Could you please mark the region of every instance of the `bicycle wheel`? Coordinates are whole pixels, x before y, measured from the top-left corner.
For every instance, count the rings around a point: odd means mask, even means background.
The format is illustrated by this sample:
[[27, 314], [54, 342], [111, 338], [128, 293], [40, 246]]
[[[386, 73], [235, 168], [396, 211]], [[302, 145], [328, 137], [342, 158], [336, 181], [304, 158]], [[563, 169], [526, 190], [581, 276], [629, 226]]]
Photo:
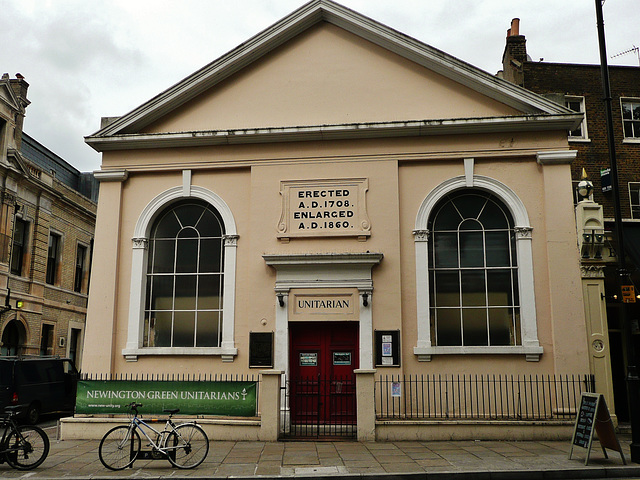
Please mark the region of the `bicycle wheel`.
[[107, 468], [113, 470], [121, 470], [127, 467], [133, 463], [139, 454], [141, 447], [141, 440], [137, 431], [132, 431], [130, 426], [117, 426], [108, 431], [103, 437], [99, 445], [99, 458], [102, 464]]
[[187, 469], [194, 468], [201, 464], [207, 456], [209, 449], [209, 441], [207, 435], [201, 427], [195, 424], [183, 424], [176, 427], [174, 431], [169, 434], [165, 445], [169, 461], [174, 465], [179, 468]]
[[48, 454], [50, 446], [49, 440], [47, 435], [40, 427], [29, 425], [21, 425], [12, 428], [6, 440], [6, 445], [7, 451], [5, 455], [5, 459], [10, 466], [19, 470], [29, 470], [37, 467], [44, 462]]

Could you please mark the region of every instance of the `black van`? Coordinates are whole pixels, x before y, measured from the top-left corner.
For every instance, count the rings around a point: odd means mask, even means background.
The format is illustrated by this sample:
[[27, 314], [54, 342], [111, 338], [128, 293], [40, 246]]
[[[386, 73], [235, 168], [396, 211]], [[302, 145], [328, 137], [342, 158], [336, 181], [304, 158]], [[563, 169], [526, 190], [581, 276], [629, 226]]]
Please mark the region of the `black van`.
[[0, 412], [8, 405], [19, 405], [24, 406], [20, 415], [23, 419], [32, 424], [37, 422], [41, 414], [73, 414], [75, 405], [78, 372], [72, 360], [67, 358], [37, 357], [0, 357]]

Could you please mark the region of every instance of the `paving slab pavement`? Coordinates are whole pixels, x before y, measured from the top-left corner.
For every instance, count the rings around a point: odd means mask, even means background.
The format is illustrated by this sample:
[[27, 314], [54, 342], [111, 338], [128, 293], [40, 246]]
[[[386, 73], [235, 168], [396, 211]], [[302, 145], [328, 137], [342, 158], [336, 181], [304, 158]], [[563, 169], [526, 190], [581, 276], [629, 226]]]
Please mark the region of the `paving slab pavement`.
[[203, 464], [192, 470], [175, 469], [167, 460], [137, 460], [131, 468], [116, 472], [105, 469], [98, 459], [99, 440], [51, 440], [51, 450], [43, 465], [32, 471], [15, 471], [5, 464], [0, 464], [0, 479], [56, 480], [132, 478], [141, 479], [255, 478], [268, 479], [295, 477], [320, 478], [356, 478], [364, 480], [474, 479], [575, 479], [598, 478], [640, 478], [640, 465], [631, 463], [629, 451], [630, 435], [618, 435], [628, 464], [624, 467], [619, 453], [607, 449], [609, 459], [605, 458], [598, 442], [594, 440], [588, 466], [583, 465], [587, 454], [584, 449], [575, 449], [571, 459], [567, 459], [571, 446], [571, 441], [524, 441], [520, 442], [500, 441], [395, 442], [365, 443], [338, 441], [316, 442], [252, 442], [212, 441], [209, 455]]

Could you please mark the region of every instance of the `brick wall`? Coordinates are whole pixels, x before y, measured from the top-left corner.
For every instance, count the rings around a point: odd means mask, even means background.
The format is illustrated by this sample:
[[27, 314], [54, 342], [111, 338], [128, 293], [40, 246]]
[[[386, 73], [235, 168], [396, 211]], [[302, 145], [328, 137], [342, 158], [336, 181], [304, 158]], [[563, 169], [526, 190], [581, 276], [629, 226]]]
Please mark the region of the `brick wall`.
[[[594, 185], [594, 200], [603, 205], [605, 217], [614, 217], [612, 193], [601, 193], [600, 170], [609, 166], [606, 120], [600, 65], [592, 65], [557, 64], [540, 62], [526, 62], [523, 67], [524, 87], [539, 94], [558, 94], [584, 97], [586, 112], [589, 142], [571, 142], [571, 148], [578, 150], [578, 156], [572, 167], [572, 179], [579, 180], [583, 167]], [[609, 73], [612, 96], [612, 113], [617, 165], [618, 164], [621, 208], [623, 218], [631, 218], [630, 210], [628, 182], [640, 182], [640, 143], [624, 143], [620, 98], [625, 97], [640, 98], [640, 67], [609, 67]]]

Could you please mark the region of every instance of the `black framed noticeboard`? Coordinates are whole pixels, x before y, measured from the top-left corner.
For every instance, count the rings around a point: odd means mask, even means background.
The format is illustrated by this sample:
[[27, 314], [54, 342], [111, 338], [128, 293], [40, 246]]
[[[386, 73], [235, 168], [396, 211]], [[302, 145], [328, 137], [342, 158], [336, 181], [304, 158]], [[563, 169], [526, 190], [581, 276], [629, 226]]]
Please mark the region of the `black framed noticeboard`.
[[617, 438], [612, 420], [609, 413], [603, 394], [587, 393], [582, 393], [575, 424], [571, 448], [568, 458], [571, 459], [574, 447], [583, 448], [587, 450], [586, 454], [585, 465], [587, 465], [589, 460], [594, 434], [595, 433], [601, 446], [605, 458], [609, 458], [605, 449], [608, 448], [619, 452], [623, 462], [626, 466], [626, 461], [623, 454], [621, 446]]
[[400, 330], [375, 330], [375, 345], [376, 349], [375, 356], [375, 362], [377, 367], [395, 367], [400, 366]]
[[273, 332], [250, 332], [249, 343], [249, 367], [273, 367]]

